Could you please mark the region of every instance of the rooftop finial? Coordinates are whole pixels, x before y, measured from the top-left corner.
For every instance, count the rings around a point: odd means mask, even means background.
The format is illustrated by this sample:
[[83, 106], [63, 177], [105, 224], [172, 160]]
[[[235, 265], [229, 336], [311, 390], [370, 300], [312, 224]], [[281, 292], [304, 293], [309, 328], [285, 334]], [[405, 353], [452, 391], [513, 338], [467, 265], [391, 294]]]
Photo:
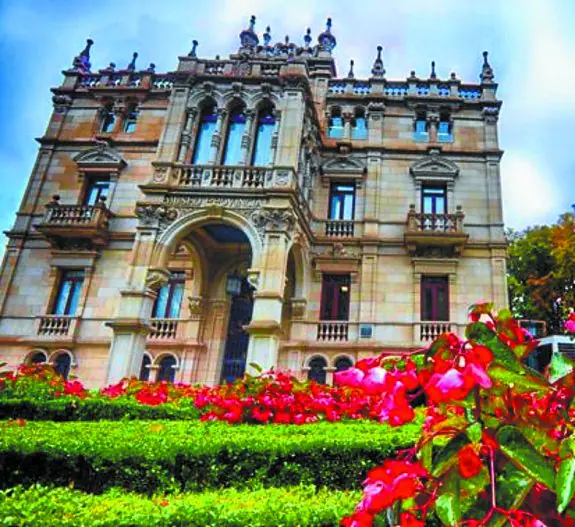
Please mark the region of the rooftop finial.
[[135, 71], [136, 67], [136, 60], [138, 56], [138, 53], [134, 51], [131, 62], [128, 64], [127, 69], [129, 71]]
[[253, 52], [254, 48], [259, 44], [259, 39], [257, 35], [254, 30], [255, 26], [256, 18], [253, 14], [250, 19], [249, 25], [248, 29], [243, 30], [240, 34], [240, 51], [247, 52]]
[[352, 58], [350, 61], [350, 68], [348, 73], [347, 78], [352, 79], [354, 78], [354, 70], [353, 72], [354, 65], [354, 61]]
[[430, 79], [436, 79], [437, 77], [435, 69], [435, 61], [432, 61], [431, 64], [431, 70]]
[[271, 35], [271, 30], [270, 26], [266, 26], [266, 31], [263, 36], [264, 44], [265, 47], [269, 47], [269, 45], [271, 41], [272, 36]]
[[382, 57], [382, 52], [383, 48], [380, 44], [377, 48], [377, 56], [374, 63], [371, 73], [372, 72], [373, 77], [378, 77], [380, 78], [384, 76], [385, 72]]
[[192, 48], [189, 53], [188, 56], [188, 57], [197, 58], [196, 49], [197, 51], [198, 42], [197, 40], [193, 40], [192, 43]]
[[336, 44], [336, 39], [331, 33], [332, 19], [328, 17], [326, 25], [326, 30], [318, 36], [318, 47], [320, 51], [325, 51], [329, 53], [335, 48]]
[[90, 49], [93, 44], [93, 39], [87, 39], [85, 48], [81, 51], [79, 55], [74, 58], [73, 63], [73, 69], [82, 73], [90, 72], [91, 65], [90, 62]]
[[155, 72], [156, 65], [154, 63], [150, 63], [146, 71], [153, 73]]
[[484, 50], [483, 55], [484, 61], [482, 67], [481, 73], [480, 75], [480, 79], [482, 83], [493, 83], [495, 77], [493, 69], [488, 61], [488, 52]]
[[286, 35], [285, 38], [285, 45], [288, 46], [290, 41], [289, 35]]
[[309, 48], [312, 41], [311, 33], [311, 29], [308, 27], [304, 36], [304, 41], [306, 48]]

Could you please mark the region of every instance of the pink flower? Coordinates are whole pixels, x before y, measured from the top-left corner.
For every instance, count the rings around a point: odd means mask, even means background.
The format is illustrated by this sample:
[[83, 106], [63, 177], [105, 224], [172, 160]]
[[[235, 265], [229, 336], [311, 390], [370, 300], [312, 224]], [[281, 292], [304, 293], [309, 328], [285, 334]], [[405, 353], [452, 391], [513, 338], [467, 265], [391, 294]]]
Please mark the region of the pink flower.
[[384, 388], [387, 372], [384, 368], [380, 367], [375, 367], [370, 369], [364, 377], [361, 385], [366, 392], [371, 394], [375, 394], [381, 392]]
[[458, 369], [452, 368], [444, 373], [436, 373], [432, 375], [425, 387], [425, 391], [429, 398], [436, 402], [448, 402], [452, 400], [461, 400], [466, 397], [470, 390], [465, 380], [465, 377]]
[[564, 327], [566, 331], [571, 333], [575, 333], [575, 312], [571, 312], [567, 320], [566, 320], [564, 324]]
[[334, 373], [335, 382], [340, 385], [358, 388], [361, 384], [366, 374], [361, 370], [357, 368], [351, 367], [346, 370]]

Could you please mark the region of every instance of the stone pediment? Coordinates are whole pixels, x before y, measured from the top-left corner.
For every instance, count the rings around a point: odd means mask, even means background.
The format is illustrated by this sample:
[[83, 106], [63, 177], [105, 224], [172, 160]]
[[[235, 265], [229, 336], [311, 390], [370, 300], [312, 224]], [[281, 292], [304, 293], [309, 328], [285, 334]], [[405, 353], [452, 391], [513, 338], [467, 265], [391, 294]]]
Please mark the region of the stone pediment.
[[108, 146], [103, 144], [82, 152], [73, 158], [74, 162], [77, 164], [81, 171], [90, 170], [112, 170], [118, 172], [126, 166], [126, 162], [119, 153]]
[[321, 167], [322, 172], [328, 174], [348, 174], [363, 175], [366, 169], [365, 165], [360, 161], [352, 157], [346, 156], [338, 156], [329, 159], [322, 164]]
[[443, 158], [436, 152], [431, 152], [428, 156], [417, 161], [411, 166], [410, 171], [413, 176], [417, 178], [427, 179], [432, 178], [453, 179], [459, 175], [459, 167], [453, 162], [448, 159]]

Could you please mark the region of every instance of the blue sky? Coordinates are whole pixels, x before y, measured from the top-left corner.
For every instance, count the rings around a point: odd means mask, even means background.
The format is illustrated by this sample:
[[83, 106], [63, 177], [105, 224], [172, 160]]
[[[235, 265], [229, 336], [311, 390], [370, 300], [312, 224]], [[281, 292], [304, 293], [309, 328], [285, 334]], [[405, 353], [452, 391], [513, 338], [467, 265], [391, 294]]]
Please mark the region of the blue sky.
[[464, 81], [476, 81], [480, 70], [482, 50], [487, 49], [500, 86], [498, 95], [504, 102], [500, 120], [500, 146], [506, 151], [501, 165], [506, 225], [516, 228], [552, 222], [575, 201], [575, 2], [571, 0], [412, 0], [408, 2], [319, 0], [292, 0], [278, 3], [268, 0], [99, 0], [95, 2], [75, 2], [71, 0], [0, 0], [0, 107], [3, 125], [0, 129], [0, 231], [10, 229], [38, 151], [34, 138], [43, 134], [52, 110], [50, 87], [61, 84], [61, 71], [69, 67], [74, 56], [81, 50], [87, 37], [93, 37], [92, 66], [96, 71], [111, 62], [125, 68], [134, 50], [139, 52], [138, 66], [143, 69], [152, 61], [160, 72], [175, 69], [178, 55], [187, 54], [195, 37], [200, 43], [197, 53], [203, 57], [226, 56], [238, 48], [238, 35], [252, 14], [257, 16], [256, 30], [261, 34], [270, 24], [274, 43], [289, 34], [291, 40], [300, 43], [308, 25], [314, 38], [324, 29], [326, 16], [333, 17], [333, 32], [338, 42], [335, 52], [340, 77], [347, 75], [349, 59], [354, 58], [356, 77], [368, 77], [378, 44], [384, 46], [384, 62], [388, 79], [404, 79], [412, 69], [423, 78], [429, 74], [431, 60], [435, 60], [438, 75], [445, 79], [452, 70]]

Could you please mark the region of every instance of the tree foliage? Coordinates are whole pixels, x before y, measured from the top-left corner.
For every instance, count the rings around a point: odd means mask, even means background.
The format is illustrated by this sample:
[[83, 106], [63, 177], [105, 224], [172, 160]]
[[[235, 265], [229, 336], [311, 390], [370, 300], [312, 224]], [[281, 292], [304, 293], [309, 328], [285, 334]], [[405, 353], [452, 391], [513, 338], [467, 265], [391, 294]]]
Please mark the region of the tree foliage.
[[508, 231], [509, 248], [508, 281], [510, 304], [516, 317], [546, 321], [549, 334], [563, 333], [562, 322], [566, 316], [567, 306], [575, 306], [575, 217], [570, 212], [561, 216], [555, 225], [531, 227], [521, 232]]

